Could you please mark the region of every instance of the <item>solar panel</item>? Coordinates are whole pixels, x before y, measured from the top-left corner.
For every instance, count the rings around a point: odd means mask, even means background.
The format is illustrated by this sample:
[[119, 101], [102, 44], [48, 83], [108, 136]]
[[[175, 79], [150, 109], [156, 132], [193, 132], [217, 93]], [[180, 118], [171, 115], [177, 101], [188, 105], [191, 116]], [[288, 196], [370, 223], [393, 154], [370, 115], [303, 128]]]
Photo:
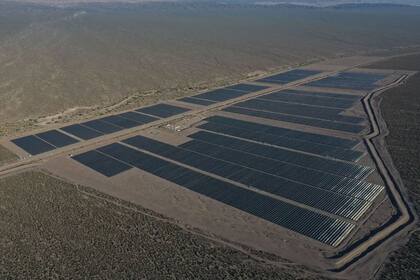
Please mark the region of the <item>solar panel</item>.
[[104, 134], [108, 134], [116, 132], [122, 130], [122, 128], [109, 123], [98, 120], [94, 120], [86, 122], [80, 124], [82, 125], [102, 133]]
[[282, 127], [272, 126], [264, 124], [258, 123], [220, 116], [213, 116], [205, 119], [205, 121], [229, 126], [235, 127], [249, 131], [254, 132], [264, 133], [272, 135], [287, 137], [292, 139], [296, 139], [304, 141], [311, 142], [328, 145], [345, 149], [350, 149], [359, 144], [361, 141], [356, 140], [337, 137], [326, 135], [294, 130]]
[[365, 130], [365, 126], [363, 125], [353, 124], [342, 122], [331, 121], [299, 116], [290, 115], [270, 112], [254, 110], [245, 108], [231, 106], [223, 109], [223, 111], [239, 114], [274, 120], [294, 123], [327, 129], [359, 134]]
[[272, 102], [278, 101], [296, 104], [302, 104], [314, 106], [318, 106], [332, 108], [347, 109], [352, 107], [355, 102], [351, 100], [347, 99], [326, 98], [322, 97], [296, 94], [285, 92], [280, 91], [259, 97], [258, 99], [264, 100], [268, 100]]
[[52, 130], [44, 132], [35, 135], [38, 137], [52, 145], [58, 148], [77, 143], [79, 141], [67, 135], [56, 130]]
[[338, 88], [360, 90], [372, 90], [377, 87], [375, 83], [382, 79], [386, 78], [384, 75], [380, 75], [364, 73], [347, 72], [343, 72], [338, 74], [335, 76], [328, 77], [323, 79], [311, 82], [306, 85], [310, 86], [330, 88]]
[[256, 99], [249, 100], [237, 103], [233, 106], [244, 108], [262, 111], [266, 111], [276, 113], [307, 117], [325, 120], [343, 122], [353, 124], [359, 124], [365, 121], [365, 118], [357, 117], [353, 116], [341, 115], [343, 109], [330, 108], [324, 107], [312, 106], [300, 104], [296, 104], [281, 102], [280, 101], [276, 102], [256, 98]]
[[[180, 147], [173, 146], [141, 136], [137, 136], [124, 140], [123, 142], [134, 147], [159, 155], [222, 177], [230, 178], [241, 171], [248, 172], [253, 174], [258, 173], [257, 185], [253, 187], [261, 188], [260, 181], [284, 183], [311, 186], [316, 188], [361, 200], [370, 201], [374, 198], [382, 191], [383, 187], [360, 181], [312, 170], [294, 165], [271, 160], [240, 152], [204, 143], [203, 142], [201, 147], [206, 147], [201, 150], [196, 150], [192, 151], [192, 146], [187, 144]], [[248, 181], [242, 183], [251, 184]], [[236, 178], [238, 181], [242, 178]]]
[[263, 133], [255, 130], [255, 132], [221, 124], [211, 122], [198, 126], [198, 128], [214, 132], [263, 143], [277, 146], [322, 156], [354, 162], [360, 159], [365, 154], [362, 152], [353, 150], [343, 149], [338, 147], [301, 140], [295, 138], [291, 138]]
[[182, 148], [228, 162], [241, 166], [256, 170], [292, 181], [297, 182], [318, 188], [339, 193], [345, 195], [351, 196], [363, 200], [370, 201], [377, 196], [382, 189], [382, 187], [362, 181], [344, 177], [329, 173], [324, 172], [311, 168], [293, 164], [286, 161], [280, 161], [244, 152], [226, 147], [219, 146], [203, 142], [198, 143], [187, 143], [180, 146]]
[[194, 104], [198, 105], [207, 106], [217, 103], [216, 102], [208, 100], [200, 99], [192, 97], [185, 97], [177, 100], [182, 102]]
[[228, 205], [235, 208], [311, 238], [332, 246], [337, 246], [348, 234], [355, 226], [350, 223], [323, 215], [259, 193], [211, 177], [194, 171], [148, 154], [129, 148], [120, 144], [112, 144], [112, 145], [101, 148], [102, 152], [107, 153], [123, 161], [127, 160], [129, 164], [200, 194]]
[[350, 149], [354, 147], [361, 142], [358, 140], [344, 138], [327, 135], [313, 133], [301, 131], [294, 130], [287, 128], [258, 123], [243, 120], [221, 116], [214, 115], [203, 120], [210, 122], [222, 124], [239, 128], [251, 131], [264, 133], [287, 137], [301, 140], [311, 142], [334, 146], [343, 148]]
[[123, 118], [124, 118], [140, 123], [144, 124], [152, 122], [157, 120], [159, 119], [148, 115], [142, 114], [138, 112], [126, 112], [118, 115], [116, 116]]
[[220, 102], [240, 97], [249, 93], [235, 90], [224, 89], [223, 87], [223, 89], [219, 89], [203, 93], [193, 96], [193, 98], [208, 100], [216, 102]]
[[27, 136], [11, 140], [13, 143], [30, 154], [32, 155], [36, 155], [56, 149], [55, 148], [55, 147], [42, 140], [38, 138], [33, 135], [29, 135], [31, 136]]
[[185, 108], [179, 107], [173, 105], [165, 104], [159, 104], [147, 107], [136, 110], [138, 112], [147, 114], [158, 117], [165, 118], [180, 114], [181, 114], [190, 110]]
[[92, 139], [103, 135], [103, 133], [91, 129], [86, 127], [79, 124], [74, 124], [65, 127], [59, 128], [62, 130], [81, 139], [86, 140]]
[[128, 165], [94, 150], [71, 157], [73, 159], [86, 166], [100, 173], [105, 176], [109, 177], [114, 176], [128, 170], [132, 168], [132, 167]]
[[98, 120], [123, 128], [132, 128], [141, 125], [141, 123], [128, 119], [122, 117], [116, 116], [109, 116], [105, 117]]
[[200, 141], [222, 146], [248, 153], [254, 154], [260, 156], [269, 158], [280, 161], [287, 162], [301, 166], [325, 172], [356, 179], [362, 180], [372, 172], [372, 168], [351, 163], [315, 156], [277, 147], [269, 146], [226, 136], [205, 131], [200, 131], [188, 136], [195, 140], [188, 142], [188, 145], [195, 144], [197, 140]]
[[321, 92], [316, 91], [298, 90], [292, 90], [288, 89], [290, 90], [283, 91], [289, 93], [287, 94], [305, 95], [321, 97], [325, 98], [344, 99], [354, 101], [360, 101], [361, 97], [362, 96], [345, 93], [341, 93]]
[[238, 84], [226, 87], [226, 89], [235, 90], [249, 93], [252, 92], [262, 91], [263, 90], [268, 88], [270, 87], [257, 85], [250, 84], [240, 83], [242, 84]]
[[297, 70], [293, 70], [286, 72], [274, 75], [257, 80], [258, 82], [275, 83], [280, 84], [284, 84], [296, 81], [307, 78], [314, 75], [321, 73], [321, 71], [306, 70], [300, 69], [295, 69]]

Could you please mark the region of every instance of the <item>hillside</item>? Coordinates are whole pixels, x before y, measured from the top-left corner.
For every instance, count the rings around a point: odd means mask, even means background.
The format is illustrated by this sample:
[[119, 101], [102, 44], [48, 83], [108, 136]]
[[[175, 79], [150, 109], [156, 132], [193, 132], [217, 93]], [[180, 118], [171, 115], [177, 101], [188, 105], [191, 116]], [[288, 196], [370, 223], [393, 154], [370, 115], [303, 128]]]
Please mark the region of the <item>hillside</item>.
[[156, 97], [162, 99], [172, 98], [176, 89], [180, 89], [179, 96], [187, 89], [225, 83], [231, 80], [243, 78], [256, 71], [264, 71], [331, 57], [381, 49], [406, 47], [420, 44], [420, 37], [415, 35], [416, 29], [420, 24], [420, 10], [411, 8], [353, 11], [326, 9], [306, 9], [282, 7], [269, 8], [254, 6], [223, 6], [215, 4], [208, 4], [83, 5], [64, 8], [35, 6], [24, 4], [1, 3], [0, 10], [0, 117], [2, 124], [59, 113], [67, 109], [82, 106], [104, 106], [116, 103], [129, 96], [159, 90], [165, 93]]

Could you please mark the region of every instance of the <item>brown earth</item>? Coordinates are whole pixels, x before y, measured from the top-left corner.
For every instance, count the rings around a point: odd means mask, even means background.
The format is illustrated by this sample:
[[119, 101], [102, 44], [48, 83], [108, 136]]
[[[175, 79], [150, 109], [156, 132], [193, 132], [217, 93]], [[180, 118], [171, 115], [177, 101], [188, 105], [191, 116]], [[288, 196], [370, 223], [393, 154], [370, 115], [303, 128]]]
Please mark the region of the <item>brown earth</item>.
[[282, 267], [276, 262], [263, 257], [255, 257], [210, 241], [176, 225], [162, 217], [142, 208], [96, 192], [91, 189], [66, 183], [38, 172], [29, 172], [0, 179], [0, 234], [1, 238], [0, 279], [124, 279], [132, 278], [141, 279], [325, 279], [320, 276], [306, 271], [302, 267], [287, 263]]
[[0, 145], [0, 166], [6, 163], [8, 163], [12, 161], [13, 160], [17, 159], [17, 156], [4, 147]]
[[209, 3], [182, 4], [114, 5], [85, 5], [63, 8], [44, 7], [1, 1], [0, 9], [0, 135], [10, 134], [18, 130], [29, 130], [34, 127], [57, 122], [64, 123], [76, 118], [85, 118], [103, 113], [104, 109], [119, 103], [120, 109], [133, 107], [190, 94], [194, 91], [235, 81], [266, 72], [350, 54], [371, 52], [378, 49], [408, 48], [420, 44], [420, 39], [414, 35], [420, 23], [420, 8], [370, 9], [358, 14], [351, 10], [311, 9], [279, 7], [270, 8], [244, 5], [222, 6]]

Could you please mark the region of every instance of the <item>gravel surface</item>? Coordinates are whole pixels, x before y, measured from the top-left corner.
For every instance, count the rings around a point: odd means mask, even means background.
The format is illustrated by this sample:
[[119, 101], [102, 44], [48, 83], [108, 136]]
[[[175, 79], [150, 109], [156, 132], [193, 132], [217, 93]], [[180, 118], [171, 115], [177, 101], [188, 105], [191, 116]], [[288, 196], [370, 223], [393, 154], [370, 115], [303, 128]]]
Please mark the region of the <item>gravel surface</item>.
[[14, 154], [2, 146], [0, 144], [0, 166], [17, 158]]

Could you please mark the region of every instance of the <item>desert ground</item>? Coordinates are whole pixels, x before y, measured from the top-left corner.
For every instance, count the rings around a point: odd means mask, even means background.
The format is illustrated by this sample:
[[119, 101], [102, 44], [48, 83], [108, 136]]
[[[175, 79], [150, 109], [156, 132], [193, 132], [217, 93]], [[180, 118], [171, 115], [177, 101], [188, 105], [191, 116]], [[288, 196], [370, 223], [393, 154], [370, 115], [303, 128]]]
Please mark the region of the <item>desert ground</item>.
[[368, 9], [314, 9], [287, 7], [262, 7], [254, 5], [224, 5], [207, 3], [196, 3], [192, 5], [152, 3], [141, 5], [129, 5], [83, 4], [70, 7], [51, 7], [1, 1], [0, 6], [0, 135], [9, 135], [54, 123], [62, 123], [77, 119], [88, 118], [106, 113], [112, 110], [122, 110], [191, 94], [195, 91], [231, 83], [238, 80], [294, 66], [346, 55], [397, 50], [410, 50], [420, 45], [420, 39], [416, 35], [416, 26], [420, 25], [420, 9], [411, 7]]
[[0, 179], [1, 215], [1, 237], [0, 278], [5, 279], [87, 279], [129, 279], [133, 278], [156, 279], [260, 279], [321, 279], [317, 273], [303, 271], [303, 268], [285, 262], [283, 266], [270, 264], [270, 257], [246, 249], [236, 250], [191, 232], [191, 230], [148, 210], [97, 192], [91, 189], [61, 181], [41, 172], [31, 171]]

